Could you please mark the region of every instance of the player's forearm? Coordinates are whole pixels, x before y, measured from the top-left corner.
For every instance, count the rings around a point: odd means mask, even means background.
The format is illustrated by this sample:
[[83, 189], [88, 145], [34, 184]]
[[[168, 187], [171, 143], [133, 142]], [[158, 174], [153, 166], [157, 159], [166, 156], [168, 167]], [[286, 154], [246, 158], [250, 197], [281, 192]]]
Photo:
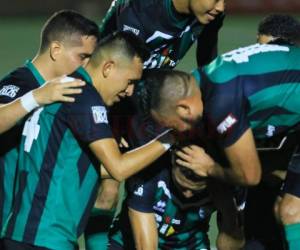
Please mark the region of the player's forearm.
[[160, 142], [156, 141], [149, 142], [150, 143], [121, 155], [120, 159], [115, 163], [113, 169], [112, 167], [110, 173], [117, 181], [122, 181], [140, 171], [148, 166], [162, 155], [166, 150]]
[[18, 99], [10, 103], [0, 105], [0, 133], [3, 133], [11, 128], [21, 119], [28, 113], [23, 107], [21, 104], [20, 99]]
[[247, 178], [247, 176], [241, 171], [236, 170], [238, 169], [232, 169], [234, 168], [228, 167], [226, 168], [217, 163], [215, 163], [214, 167], [209, 175], [210, 176], [220, 180], [227, 183], [235, 185], [243, 186], [247, 186], [252, 185]]

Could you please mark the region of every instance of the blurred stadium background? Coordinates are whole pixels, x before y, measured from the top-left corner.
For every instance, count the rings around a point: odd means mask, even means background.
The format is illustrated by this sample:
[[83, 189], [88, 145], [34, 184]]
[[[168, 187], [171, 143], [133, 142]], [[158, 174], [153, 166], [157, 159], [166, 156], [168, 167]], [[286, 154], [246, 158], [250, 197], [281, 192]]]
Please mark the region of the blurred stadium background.
[[[62, 9], [74, 9], [99, 23], [109, 6], [111, 2], [110, 0], [87, 0], [83, 1], [73, 0], [62, 0], [58, 1], [46, 0], [41, 1], [33, 0], [4, 0], [0, 9], [0, 76], [1, 78], [7, 73], [25, 62], [25, 60], [34, 57], [38, 47], [40, 29], [47, 18], [55, 11]], [[227, 0], [227, 16], [223, 27], [220, 34], [219, 45], [219, 51], [220, 53], [250, 44], [255, 42], [257, 25], [262, 18], [268, 14], [273, 13], [289, 13], [297, 18], [300, 18], [300, 0]], [[177, 68], [188, 71], [196, 67], [194, 47], [192, 48]], [[212, 245], [214, 245], [216, 233], [215, 222], [213, 219], [210, 233]]]

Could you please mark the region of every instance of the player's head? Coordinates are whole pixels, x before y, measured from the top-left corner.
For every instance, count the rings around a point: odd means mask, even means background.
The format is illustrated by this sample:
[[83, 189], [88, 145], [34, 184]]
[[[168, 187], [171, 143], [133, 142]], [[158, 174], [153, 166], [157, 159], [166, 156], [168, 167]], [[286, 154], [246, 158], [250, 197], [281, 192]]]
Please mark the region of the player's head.
[[154, 119], [159, 123], [164, 126], [172, 128], [178, 131], [186, 131], [191, 129], [202, 117], [203, 108], [200, 90], [196, 83], [194, 77], [187, 73], [175, 70], [163, 69], [154, 69], [146, 71], [143, 77], [148, 94], [149, 109]]
[[53, 63], [54, 61], [57, 75], [65, 74], [69, 74], [76, 70], [80, 66], [85, 65], [90, 57], [95, 48], [99, 38], [99, 32], [97, 24], [76, 12], [71, 10], [63, 10], [53, 14], [45, 23], [41, 32], [41, 41], [39, 55], [46, 55]]
[[[174, 185], [179, 192], [186, 198], [191, 198], [196, 194], [202, 192], [207, 186], [207, 178], [196, 175], [193, 171], [185, 167], [179, 166], [176, 162], [176, 157], [177, 159], [175, 152], [177, 151], [172, 151], [172, 178]], [[187, 145], [183, 145], [181, 146], [185, 146]]]
[[262, 44], [267, 43], [273, 42], [276, 40], [282, 40], [292, 44], [300, 44], [300, 24], [298, 20], [289, 15], [281, 14], [273, 14], [264, 18], [259, 24], [258, 28], [257, 41]]
[[117, 102], [119, 102], [121, 98], [132, 95], [133, 91], [134, 83], [141, 78], [143, 69], [143, 62], [148, 58], [149, 53], [144, 44], [137, 36], [129, 32], [117, 32], [101, 40], [90, 60], [87, 66], [88, 71], [92, 77], [94, 85], [100, 93], [106, 105], [110, 106]]
[[224, 12], [225, 6], [225, 0], [188, 0], [189, 2], [189, 8], [190, 12], [194, 14], [196, 16], [200, 23], [205, 24], [207, 24], [214, 20], [217, 15], [223, 12]]

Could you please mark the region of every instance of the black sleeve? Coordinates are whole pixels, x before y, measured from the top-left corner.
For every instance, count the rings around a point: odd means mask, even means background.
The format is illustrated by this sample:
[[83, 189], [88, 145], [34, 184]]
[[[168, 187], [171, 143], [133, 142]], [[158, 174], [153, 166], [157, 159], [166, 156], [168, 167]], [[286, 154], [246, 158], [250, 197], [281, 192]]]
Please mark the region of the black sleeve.
[[215, 59], [218, 53], [218, 35], [219, 31], [223, 24], [223, 21], [225, 17], [224, 13], [217, 15], [216, 19], [209, 24], [205, 26], [202, 32], [198, 38], [197, 40], [197, 44], [196, 55], [198, 67], [200, 67], [210, 63], [211, 61]]
[[107, 115], [107, 110], [101, 98], [91, 86], [86, 86], [83, 91], [81, 95], [76, 96], [76, 101], [73, 103], [68, 103], [62, 104], [65, 106], [61, 115], [65, 115], [65, 119], [70, 128], [75, 135], [81, 141], [86, 144], [89, 144], [97, 140], [108, 138], [113, 138], [110, 126], [108, 122]]
[[233, 144], [241, 137], [250, 126], [249, 121], [247, 115], [247, 108], [249, 104], [247, 102], [243, 95], [243, 90], [241, 84], [239, 84], [239, 79], [238, 77], [225, 84], [207, 84], [212, 86], [213, 90], [208, 90], [210, 96], [209, 96], [208, 100], [204, 105], [205, 115], [207, 130], [212, 130], [211, 132], [217, 135], [220, 146], [225, 147], [231, 146]]
[[39, 86], [37, 82], [26, 68], [21, 68], [12, 72], [0, 81], [0, 103], [8, 103], [13, 101]]
[[155, 195], [155, 192], [157, 188], [157, 183], [156, 178], [143, 178], [135, 176], [129, 179], [126, 184], [127, 192], [127, 203], [128, 207], [140, 212], [151, 213], [153, 212], [153, 208]]

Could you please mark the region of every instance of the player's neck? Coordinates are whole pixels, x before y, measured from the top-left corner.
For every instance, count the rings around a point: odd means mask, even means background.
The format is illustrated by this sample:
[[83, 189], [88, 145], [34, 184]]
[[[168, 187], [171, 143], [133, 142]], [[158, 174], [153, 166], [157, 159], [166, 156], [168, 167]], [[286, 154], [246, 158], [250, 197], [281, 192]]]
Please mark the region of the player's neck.
[[45, 80], [47, 81], [55, 78], [61, 76], [55, 73], [57, 72], [54, 70], [54, 66], [52, 61], [49, 61], [49, 59], [48, 55], [39, 54], [38, 53], [32, 61], [33, 64], [44, 79]]
[[189, 1], [190, 0], [172, 0], [174, 6], [177, 12], [183, 14], [190, 14]]

